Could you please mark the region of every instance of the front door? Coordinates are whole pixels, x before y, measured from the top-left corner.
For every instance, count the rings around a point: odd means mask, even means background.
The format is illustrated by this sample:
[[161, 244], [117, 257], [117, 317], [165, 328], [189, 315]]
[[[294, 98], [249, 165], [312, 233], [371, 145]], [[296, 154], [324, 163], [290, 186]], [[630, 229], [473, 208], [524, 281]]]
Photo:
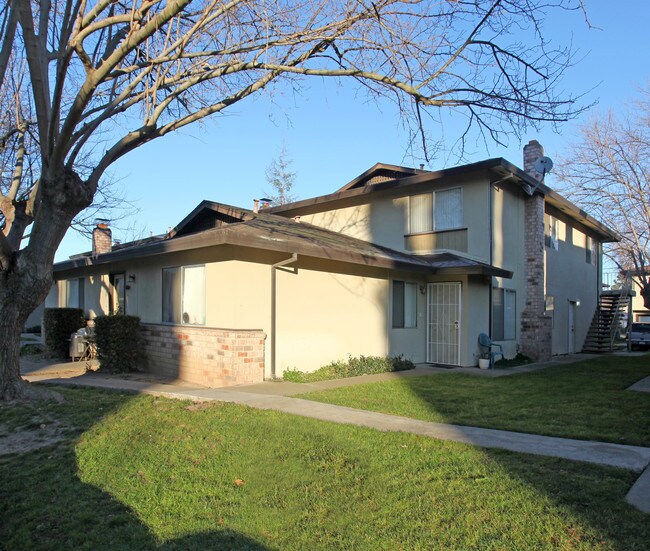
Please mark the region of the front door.
[[110, 276], [110, 313], [113, 314], [119, 313], [120, 314], [126, 314], [125, 293], [125, 273], [117, 273]]
[[461, 319], [461, 282], [453, 282], [449, 283], [428, 283], [427, 318], [427, 362], [448, 365], [460, 365]]
[[575, 340], [575, 329], [576, 307], [576, 302], [573, 301], [569, 301], [568, 324], [568, 353], [573, 355], [576, 351]]

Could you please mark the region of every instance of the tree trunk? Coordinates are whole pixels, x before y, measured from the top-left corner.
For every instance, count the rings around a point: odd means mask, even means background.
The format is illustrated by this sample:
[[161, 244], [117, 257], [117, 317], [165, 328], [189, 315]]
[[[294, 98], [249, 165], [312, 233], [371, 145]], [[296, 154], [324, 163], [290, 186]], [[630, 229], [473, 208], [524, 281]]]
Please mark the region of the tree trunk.
[[646, 309], [650, 310], [650, 282], [647, 283], [643, 284], [642, 284], [640, 293], [643, 298], [644, 304], [645, 309]]
[[33, 398], [42, 395], [51, 394], [34, 388], [20, 377], [20, 336], [28, 316], [46, 297], [51, 284], [51, 268], [43, 274], [43, 270], [33, 267], [25, 273], [23, 262], [17, 262], [20, 266], [14, 265], [13, 271], [1, 273], [0, 294], [0, 347], [0, 400], [9, 400]]
[[19, 364], [20, 336], [24, 320], [21, 321], [17, 305], [13, 301], [2, 300], [0, 306], [0, 334], [3, 338], [0, 342], [0, 400], [25, 399], [29, 393], [29, 384], [20, 377]]
[[25, 398], [27, 384], [20, 376], [20, 370], [15, 367], [19, 365], [20, 343], [20, 333], [21, 327], [17, 313], [17, 309], [11, 303], [0, 306], [0, 334], [3, 338], [0, 342], [0, 399], [5, 400], [12, 400]]
[[53, 393], [31, 386], [20, 377], [20, 334], [30, 313], [46, 299], [52, 283], [52, 270], [54, 255], [74, 216], [91, 203], [92, 197], [84, 183], [74, 172], [64, 170], [54, 179], [43, 183], [38, 211], [35, 217], [28, 246], [12, 255], [10, 263], [0, 273], [0, 400], [9, 400], [39, 397], [54, 398]]

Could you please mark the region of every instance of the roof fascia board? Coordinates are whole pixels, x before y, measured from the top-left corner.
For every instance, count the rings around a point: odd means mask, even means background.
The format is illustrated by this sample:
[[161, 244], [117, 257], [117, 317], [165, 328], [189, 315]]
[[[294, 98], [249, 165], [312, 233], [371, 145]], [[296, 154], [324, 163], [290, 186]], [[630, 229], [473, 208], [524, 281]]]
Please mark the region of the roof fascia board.
[[412, 263], [408, 259], [400, 260], [335, 249], [327, 249], [321, 246], [285, 241], [275, 241], [258, 235], [252, 228], [242, 231], [242, 225], [237, 228], [229, 227], [190, 235], [105, 254], [94, 257], [90, 256], [57, 263], [54, 267], [54, 273], [63, 273], [79, 269], [138, 259], [144, 257], [222, 245], [231, 245], [300, 255], [370, 267], [430, 274], [471, 274], [494, 275], [511, 278], [513, 273], [490, 266], [460, 267], [443, 267], [437, 268], [424, 261], [414, 258]]
[[517, 168], [501, 158], [496, 158], [475, 163], [436, 171], [426, 172], [403, 178], [398, 181], [388, 181], [333, 193], [266, 209], [263, 211], [288, 217], [320, 211], [329, 209], [320, 207], [326, 205], [333, 204], [346, 199], [361, 198], [370, 194], [392, 191], [397, 191], [412, 187], [418, 184], [425, 184], [441, 179], [466, 174], [499, 166], [504, 162], [513, 168]]
[[241, 228], [226, 228], [199, 233], [133, 248], [100, 255], [96, 257], [91, 256], [65, 261], [55, 264], [53, 272], [57, 273], [87, 267], [127, 261], [145, 257], [227, 244], [252, 248], [257, 248], [279, 252], [295, 252], [299, 254], [369, 266], [396, 269], [406, 269], [410, 271], [421, 271], [432, 272], [431, 267], [419, 262], [410, 263], [379, 257], [375, 257], [347, 251], [327, 250], [321, 247], [265, 239], [256, 235], [252, 232], [241, 232]]
[[[474, 163], [437, 171], [426, 172], [394, 181], [384, 182], [357, 188], [338, 191], [332, 194], [320, 196], [272, 208], [264, 211], [285, 216], [298, 216], [302, 214], [310, 214], [330, 209], [321, 208], [326, 205], [333, 207], [336, 203], [347, 200], [357, 200], [371, 194], [393, 191], [398, 191], [445, 178], [449, 178], [482, 170], [495, 170], [499, 168], [512, 175], [510, 179], [530, 195], [531, 191], [543, 195], [554, 205], [561, 205], [569, 216], [579, 221], [584, 220], [584, 224], [603, 238], [603, 242], [612, 242], [621, 240], [619, 235], [552, 189], [537, 180], [515, 165], [503, 158], [494, 158]], [[380, 165], [375, 165], [372, 170]]]
[[54, 273], [85, 267], [100, 265], [131, 260], [147, 256], [155, 256], [167, 253], [189, 250], [215, 245], [225, 244], [224, 236], [216, 231], [204, 236], [206, 232], [184, 236], [174, 239], [169, 239], [153, 243], [120, 250], [95, 256], [88, 256], [81, 258], [76, 258], [54, 264]]
[[581, 225], [601, 236], [603, 242], [617, 242], [621, 240], [621, 236], [616, 232], [594, 218], [585, 211], [581, 209], [564, 197], [551, 189], [546, 197], [549, 204], [564, 214], [576, 221]]

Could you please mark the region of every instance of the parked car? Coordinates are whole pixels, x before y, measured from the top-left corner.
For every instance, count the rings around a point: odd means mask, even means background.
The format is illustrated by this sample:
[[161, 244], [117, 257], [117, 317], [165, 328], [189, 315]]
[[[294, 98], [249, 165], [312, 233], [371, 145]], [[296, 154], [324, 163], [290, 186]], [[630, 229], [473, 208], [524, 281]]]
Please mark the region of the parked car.
[[647, 348], [650, 347], [650, 323], [632, 323], [629, 333], [630, 344], [630, 348], [633, 349], [637, 347]]

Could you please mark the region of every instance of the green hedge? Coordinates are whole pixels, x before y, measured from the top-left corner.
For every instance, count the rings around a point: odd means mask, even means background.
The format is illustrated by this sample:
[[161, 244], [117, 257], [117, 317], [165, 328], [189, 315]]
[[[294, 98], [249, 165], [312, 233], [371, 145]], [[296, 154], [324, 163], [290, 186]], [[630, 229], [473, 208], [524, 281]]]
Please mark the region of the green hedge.
[[348, 361], [344, 362], [343, 361], [333, 362], [319, 369], [314, 372], [308, 373], [296, 370], [286, 370], [283, 376], [284, 380], [294, 382], [314, 382], [323, 380], [344, 378], [357, 376], [367, 374], [374, 374], [414, 369], [415, 364], [401, 355], [397, 356], [382, 357], [376, 356], [362, 356], [356, 357], [349, 357]]
[[45, 332], [45, 343], [48, 353], [52, 356], [58, 358], [65, 358], [69, 357], [69, 340], [72, 333], [85, 326], [86, 322], [84, 315], [83, 310], [78, 308], [46, 308], [44, 311], [44, 316], [43, 320]]
[[101, 369], [113, 372], [127, 372], [137, 370], [143, 354], [143, 349], [141, 345], [140, 318], [136, 316], [124, 315], [112, 315], [108, 316], [100, 316], [95, 319], [95, 340], [97, 348], [97, 354]]

